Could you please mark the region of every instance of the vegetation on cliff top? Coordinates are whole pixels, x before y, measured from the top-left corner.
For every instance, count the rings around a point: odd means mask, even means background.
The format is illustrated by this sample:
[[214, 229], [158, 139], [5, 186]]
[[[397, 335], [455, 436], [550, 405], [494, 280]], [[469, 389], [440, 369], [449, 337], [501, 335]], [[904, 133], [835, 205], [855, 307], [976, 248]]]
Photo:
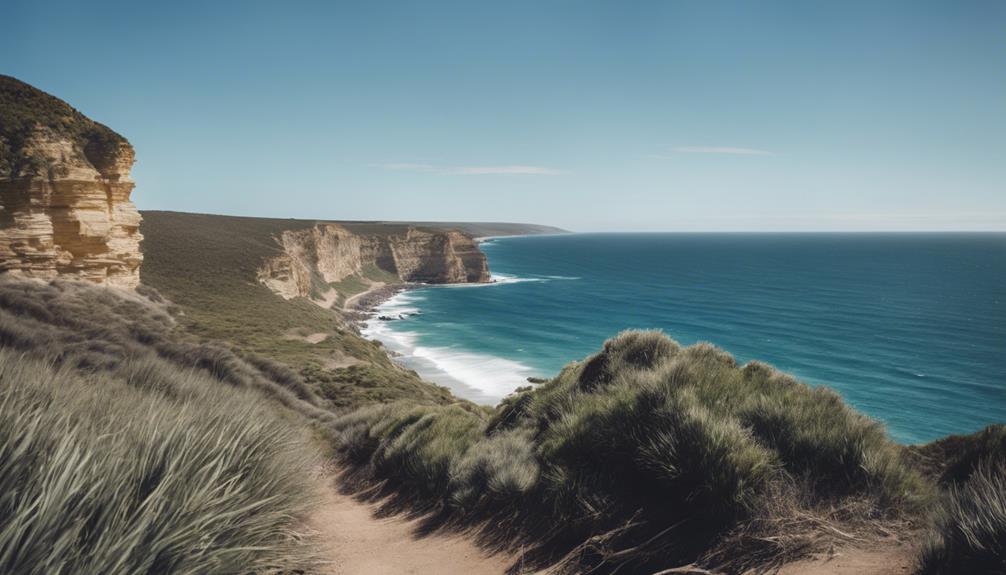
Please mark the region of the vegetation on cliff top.
[[0, 75], [0, 178], [16, 177], [24, 173], [35, 173], [44, 166], [46, 160], [28, 153], [24, 148], [25, 142], [36, 128], [43, 127], [74, 142], [85, 154], [92, 149], [105, 149], [110, 146], [126, 143], [124, 138], [109, 128], [88, 118], [65, 102], [13, 77]]
[[705, 343], [683, 349], [665, 336], [650, 332], [627, 332], [607, 342], [602, 351], [583, 362], [571, 364], [547, 384], [512, 395], [491, 414], [454, 406], [381, 405], [341, 417], [335, 424], [340, 452], [366, 476], [387, 481], [388, 485], [441, 510], [446, 521], [487, 523], [486, 536], [501, 544], [535, 545], [550, 560], [563, 553], [570, 569], [641, 572], [697, 561], [729, 573], [777, 563], [813, 545], [821, 526], [833, 523], [836, 508], [850, 517], [843, 529], [855, 529], [855, 518], [895, 522], [933, 497], [932, 487], [906, 460], [878, 423], [848, 408], [836, 393], [825, 388], [811, 388], [760, 363], [737, 366], [731, 356]]
[[[312, 562], [312, 547], [297, 531], [312, 493], [311, 472], [317, 454], [303, 431], [282, 414], [298, 414], [321, 424], [332, 416], [297, 397], [295, 381], [284, 375], [282, 366], [248, 362], [221, 348], [178, 340], [167, 315], [156, 302], [84, 284], [61, 282], [50, 284], [6, 280], [0, 283], [0, 484], [0, 572], [31, 574], [76, 573], [244, 573], [303, 568]], [[262, 402], [262, 393], [279, 403]]]

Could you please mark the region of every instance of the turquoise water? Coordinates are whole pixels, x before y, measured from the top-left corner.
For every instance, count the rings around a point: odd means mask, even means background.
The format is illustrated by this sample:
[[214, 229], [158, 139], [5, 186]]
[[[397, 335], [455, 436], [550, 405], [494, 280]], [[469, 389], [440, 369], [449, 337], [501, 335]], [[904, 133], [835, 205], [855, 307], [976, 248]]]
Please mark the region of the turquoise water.
[[595, 352], [605, 339], [626, 328], [658, 328], [683, 344], [709, 340], [733, 354], [742, 362], [759, 358], [812, 384], [829, 384], [859, 409], [885, 422], [895, 439], [905, 442], [927, 441], [951, 433], [971, 432], [993, 422], [1006, 422], [1006, 234], [575, 234], [495, 239], [481, 245], [499, 282], [493, 285], [427, 288], [403, 293], [383, 306], [379, 313], [404, 320], [372, 320], [366, 332], [402, 355], [398, 361], [474, 400], [491, 404], [532, 376], [552, 376], [567, 362]]

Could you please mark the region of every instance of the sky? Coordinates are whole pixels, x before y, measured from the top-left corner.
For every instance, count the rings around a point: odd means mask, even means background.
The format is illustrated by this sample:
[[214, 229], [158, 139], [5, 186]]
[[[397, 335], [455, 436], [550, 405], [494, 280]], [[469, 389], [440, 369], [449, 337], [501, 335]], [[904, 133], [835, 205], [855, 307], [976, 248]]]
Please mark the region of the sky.
[[731, 2], [719, 1], [295, 2], [137, 2], [4, 0], [0, 72], [34, 84], [126, 136], [137, 150], [134, 199], [140, 208], [287, 218], [535, 222], [582, 231], [1006, 230], [1006, 1]]

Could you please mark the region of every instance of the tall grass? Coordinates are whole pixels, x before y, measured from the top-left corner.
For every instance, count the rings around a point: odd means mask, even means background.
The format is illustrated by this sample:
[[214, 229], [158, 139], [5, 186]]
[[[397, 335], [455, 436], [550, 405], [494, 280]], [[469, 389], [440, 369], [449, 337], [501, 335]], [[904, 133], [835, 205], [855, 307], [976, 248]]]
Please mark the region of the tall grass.
[[947, 498], [938, 511], [936, 530], [920, 556], [919, 575], [947, 575], [963, 573], [1006, 575], [1006, 464], [1000, 462], [996, 464], [983, 464], [961, 485], [951, 485]]
[[114, 374], [130, 361], [141, 359], [163, 359], [174, 365], [196, 369], [213, 378], [232, 386], [257, 390], [290, 409], [319, 423], [327, 423], [333, 419], [325, 404], [299, 376], [287, 367], [251, 353], [240, 354], [219, 343], [197, 341], [178, 328], [170, 306], [154, 289], [142, 288], [136, 295], [79, 282], [58, 280], [50, 283], [3, 278], [0, 282], [0, 347], [17, 350], [51, 363], [85, 372]]
[[[719, 544], [743, 545], [730, 536], [742, 525], [772, 523], [774, 510], [800, 508], [805, 514], [855, 501], [874, 517], [892, 516], [929, 498], [928, 484], [901, 459], [901, 454], [878, 423], [848, 408], [833, 391], [807, 386], [761, 363], [740, 366], [726, 353], [706, 343], [684, 348], [657, 332], [626, 332], [607, 342], [601, 352], [580, 363], [570, 364], [555, 378], [537, 388], [520, 390], [491, 413], [457, 407], [392, 405], [366, 409], [340, 418], [335, 424], [341, 453], [376, 479], [411, 488], [409, 494], [433, 503], [454, 520], [491, 524], [489, 539], [541, 543], [553, 555], [567, 553], [565, 564], [572, 568], [602, 571], [655, 569], [710, 557]], [[729, 572], [731, 565], [715, 565]]]
[[248, 573], [303, 567], [311, 560], [310, 548], [296, 530], [311, 491], [309, 476], [312, 457], [299, 434], [268, 410], [254, 392], [224, 386], [196, 370], [180, 370], [162, 360], [149, 358], [124, 364], [119, 372], [123, 379], [101, 374], [86, 376], [67, 367], [56, 368], [3, 348], [0, 357], [0, 572], [21, 574]]
[[933, 530], [919, 557], [919, 575], [947, 575], [959, 573], [971, 573], [1006, 574], [1006, 425], [992, 425], [970, 436], [952, 436], [921, 448], [942, 464], [937, 470], [940, 481], [947, 485], [947, 491], [936, 509]]
[[223, 346], [192, 341], [176, 329], [165, 302], [152, 290], [131, 294], [75, 282], [45, 283], [4, 278], [0, 283], [0, 572], [21, 574], [256, 573], [301, 569], [312, 564], [312, 545], [297, 531], [312, 497], [315, 453], [298, 422], [313, 421], [320, 426], [334, 417], [317, 406], [294, 373], [277, 364], [251, 356], [242, 357]]

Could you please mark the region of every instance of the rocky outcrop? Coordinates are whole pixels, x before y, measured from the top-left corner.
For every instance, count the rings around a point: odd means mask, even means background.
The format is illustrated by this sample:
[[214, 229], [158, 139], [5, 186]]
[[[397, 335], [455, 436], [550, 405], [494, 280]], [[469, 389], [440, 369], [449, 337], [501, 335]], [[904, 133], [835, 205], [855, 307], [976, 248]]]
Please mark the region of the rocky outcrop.
[[134, 186], [129, 173], [134, 160], [134, 150], [127, 141], [107, 128], [88, 119], [65, 103], [9, 77], [0, 77], [0, 242], [0, 272], [45, 279], [66, 275], [116, 287], [132, 288], [139, 284], [140, 248], [139, 213], [129, 197]]
[[446, 283], [482, 283], [490, 280], [486, 258], [471, 237], [459, 231], [426, 229], [409, 226], [397, 232], [363, 233], [352, 231], [340, 224], [320, 223], [306, 229], [284, 231], [278, 239], [284, 254], [266, 260], [258, 273], [259, 280], [286, 299], [300, 296], [322, 299], [329, 286], [349, 278], [380, 279], [383, 275], [401, 281], [439, 284]]

